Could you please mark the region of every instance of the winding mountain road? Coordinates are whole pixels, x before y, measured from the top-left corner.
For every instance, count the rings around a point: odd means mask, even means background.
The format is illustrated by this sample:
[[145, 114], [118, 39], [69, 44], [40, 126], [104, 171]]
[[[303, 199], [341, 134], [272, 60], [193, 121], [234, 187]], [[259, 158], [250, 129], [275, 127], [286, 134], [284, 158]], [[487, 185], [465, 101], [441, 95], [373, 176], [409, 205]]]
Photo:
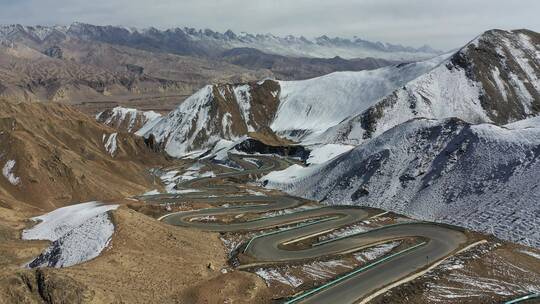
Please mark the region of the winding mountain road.
[[[327, 233], [331, 231], [366, 219], [374, 215], [372, 211], [358, 207], [346, 206], [331, 206], [299, 211], [277, 216], [225, 223], [221, 222], [202, 222], [197, 219], [208, 217], [221, 217], [248, 213], [255, 214], [294, 208], [305, 204], [305, 200], [285, 195], [265, 196], [246, 195], [237, 196], [219, 195], [215, 197], [208, 197], [217, 193], [233, 193], [241, 190], [234, 185], [223, 184], [215, 185], [216, 180], [251, 175], [256, 175], [279, 169], [286, 164], [286, 160], [265, 156], [240, 156], [231, 154], [231, 158], [247, 169], [242, 171], [222, 174], [211, 178], [207, 177], [194, 179], [177, 185], [183, 188], [195, 188], [200, 191], [179, 196], [171, 195], [158, 195], [144, 198], [150, 202], [169, 203], [184, 201], [201, 201], [217, 207], [201, 210], [173, 213], [162, 218], [163, 221], [172, 225], [195, 228], [209, 231], [230, 232], [241, 232], [266, 229], [303, 223], [276, 233], [269, 233], [254, 237], [245, 247], [243, 253], [250, 258], [250, 262], [238, 268], [248, 268], [257, 265], [306, 261], [321, 257], [342, 255], [380, 244], [396, 240], [415, 239], [418, 244], [366, 267], [356, 270], [321, 287], [289, 300], [287, 303], [357, 303], [380, 289], [427, 268], [453, 254], [465, 246], [468, 240], [465, 234], [453, 227], [425, 222], [407, 223], [392, 225], [345, 237], [313, 244], [307, 248], [290, 248], [298, 241]], [[259, 168], [245, 160], [256, 159], [263, 164]], [[222, 207], [225, 203], [234, 205], [230, 207]]]

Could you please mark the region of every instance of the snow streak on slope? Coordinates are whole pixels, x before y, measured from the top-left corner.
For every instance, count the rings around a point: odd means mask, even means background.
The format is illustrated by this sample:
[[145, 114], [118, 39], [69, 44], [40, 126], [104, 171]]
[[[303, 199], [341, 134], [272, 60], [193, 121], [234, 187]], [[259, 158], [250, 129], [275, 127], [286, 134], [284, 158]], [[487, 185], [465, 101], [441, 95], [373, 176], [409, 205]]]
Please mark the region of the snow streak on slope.
[[476, 230], [494, 234], [499, 237], [540, 248], [540, 207], [537, 202], [540, 198], [540, 126], [536, 118], [507, 127], [500, 127], [489, 124], [471, 125], [456, 119], [439, 121], [422, 119], [413, 120], [393, 128], [379, 136], [324, 164], [306, 168], [292, 167], [282, 172], [274, 172], [262, 179], [269, 181], [269, 186], [285, 190], [293, 194], [324, 201], [330, 204], [354, 204], [370, 206], [405, 214], [416, 218], [453, 224]]
[[153, 111], [140, 111], [136, 109], [132, 108], [126, 108], [119, 106], [116, 107], [106, 111], [101, 112], [96, 115], [96, 120], [114, 128], [129, 132], [135, 132], [143, 126], [150, 126], [155, 124], [156, 120], [162, 115]]
[[[317, 139], [321, 141], [342, 142], [353, 144], [358, 144], [367, 138], [374, 137], [394, 126], [416, 117], [440, 118], [453, 117], [458, 117], [470, 122], [487, 122], [491, 121], [484, 111], [479, 101], [482, 90], [481, 86], [467, 77], [463, 69], [456, 68], [448, 69], [446, 65], [441, 65], [430, 72], [412, 81], [403, 89], [397, 90], [391, 96], [387, 97], [364, 114], [357, 116], [330, 129]], [[374, 120], [372, 128], [367, 122], [371, 120]], [[370, 117], [371, 113], [377, 113], [378, 117]]]
[[105, 133], [103, 136], [104, 146], [107, 152], [113, 157], [116, 152], [117, 148], [117, 137], [118, 133], [113, 133], [106, 137]]
[[231, 84], [215, 85], [208, 85], [187, 99], [168, 115], [156, 121], [153, 126], [145, 126], [136, 133], [148, 137], [153, 136], [156, 142], [161, 143], [169, 155], [180, 157], [195, 152], [203, 152], [211, 149], [219, 142], [225, 140], [231, 142], [237, 140], [251, 132], [256, 131], [267, 126], [273, 117], [278, 104], [277, 98], [279, 90], [278, 84], [270, 79], [257, 83], [235, 85]]
[[22, 238], [28, 240], [48, 240], [52, 241], [51, 245], [39, 256], [28, 265], [31, 267], [65, 267], [75, 265], [97, 257], [108, 244], [114, 231], [114, 226], [110, 220], [107, 211], [116, 209], [119, 205], [105, 205], [95, 202], [89, 202], [61, 208], [32, 219], [41, 222], [33, 227], [23, 231]]
[[154, 136], [157, 142], [165, 143], [165, 150], [169, 155], [176, 156], [181, 156], [189, 152], [197, 139], [198, 134], [205, 131], [206, 127], [210, 125], [208, 121], [212, 118], [209, 114], [213, 95], [212, 86], [208, 85], [203, 88], [187, 99], [172, 112], [167, 116], [158, 121], [150, 131]]

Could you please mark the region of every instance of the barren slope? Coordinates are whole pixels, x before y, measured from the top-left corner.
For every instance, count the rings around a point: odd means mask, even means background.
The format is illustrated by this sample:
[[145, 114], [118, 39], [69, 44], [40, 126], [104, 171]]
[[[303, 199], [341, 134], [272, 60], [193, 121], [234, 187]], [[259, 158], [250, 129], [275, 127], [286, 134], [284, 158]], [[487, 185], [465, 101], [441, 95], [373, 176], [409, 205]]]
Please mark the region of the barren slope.
[[67, 106], [58, 104], [14, 103], [0, 100], [0, 164], [3, 174], [0, 178], [0, 196], [5, 204], [14, 208], [21, 205], [8, 202], [18, 201], [43, 210], [49, 210], [71, 202], [118, 197], [140, 193], [155, 185], [146, 170], [147, 166], [158, 164], [164, 160], [160, 155], [153, 152], [147, 147], [142, 139], [127, 133], [120, 133], [96, 122], [91, 118]]

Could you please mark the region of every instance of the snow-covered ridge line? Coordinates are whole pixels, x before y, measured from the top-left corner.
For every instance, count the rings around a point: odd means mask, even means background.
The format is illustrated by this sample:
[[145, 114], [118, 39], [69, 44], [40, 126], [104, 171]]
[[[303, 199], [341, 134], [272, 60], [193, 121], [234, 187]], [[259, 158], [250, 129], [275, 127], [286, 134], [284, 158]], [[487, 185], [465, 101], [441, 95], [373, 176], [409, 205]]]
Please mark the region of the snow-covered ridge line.
[[40, 222], [32, 227], [24, 230], [22, 234], [22, 239], [27, 240], [48, 240], [52, 242], [48, 248], [39, 256], [28, 264], [29, 267], [66, 267], [75, 265], [92, 259], [96, 257], [107, 247], [114, 232], [114, 226], [109, 218], [108, 211], [117, 209], [119, 205], [104, 205], [98, 202], [87, 202], [57, 209], [46, 214], [32, 218], [32, 219]]
[[537, 173], [540, 168], [537, 149], [540, 145], [540, 119], [532, 118], [524, 121], [503, 126], [488, 124], [472, 125], [457, 119], [436, 120], [416, 119], [397, 126], [341, 155], [323, 164], [308, 167], [292, 166], [285, 170], [271, 173], [261, 179], [267, 186], [284, 190], [292, 194], [333, 204], [348, 204], [368, 206], [393, 211], [419, 219], [447, 223], [491, 234], [504, 239], [540, 248], [540, 228], [535, 217], [540, 211], [537, 201], [540, 197], [540, 180]]
[[[274, 120], [270, 126], [272, 130], [288, 138], [305, 143], [319, 143], [317, 136], [351, 116], [362, 112], [393, 91], [445, 62], [453, 54], [445, 54], [426, 61], [380, 68], [375, 70], [352, 72], [336, 72], [323, 76], [311, 79], [299, 81], [279, 81], [281, 88], [279, 98], [280, 104]], [[301, 131], [300, 136], [295, 135]]]

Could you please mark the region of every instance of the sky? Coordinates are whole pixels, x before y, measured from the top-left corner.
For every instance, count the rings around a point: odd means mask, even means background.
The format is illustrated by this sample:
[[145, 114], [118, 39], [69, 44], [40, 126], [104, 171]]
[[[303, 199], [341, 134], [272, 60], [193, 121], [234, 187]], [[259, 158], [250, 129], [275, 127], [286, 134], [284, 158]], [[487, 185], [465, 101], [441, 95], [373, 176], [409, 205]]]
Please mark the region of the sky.
[[68, 25], [75, 21], [101, 25], [117, 25], [143, 28], [151, 26], [162, 29], [176, 27], [208, 28], [222, 32], [228, 29], [238, 32], [269, 33], [281, 36], [291, 34], [310, 38], [323, 35], [351, 38], [357, 37], [373, 41], [381, 41], [418, 47], [426, 44], [441, 50], [448, 50], [459, 47], [484, 31], [492, 28], [507, 29], [526, 28], [540, 32], [540, 0], [318, 0], [99, 0], [0, 0], [0, 22], [6, 24], [18, 23], [26, 25]]

